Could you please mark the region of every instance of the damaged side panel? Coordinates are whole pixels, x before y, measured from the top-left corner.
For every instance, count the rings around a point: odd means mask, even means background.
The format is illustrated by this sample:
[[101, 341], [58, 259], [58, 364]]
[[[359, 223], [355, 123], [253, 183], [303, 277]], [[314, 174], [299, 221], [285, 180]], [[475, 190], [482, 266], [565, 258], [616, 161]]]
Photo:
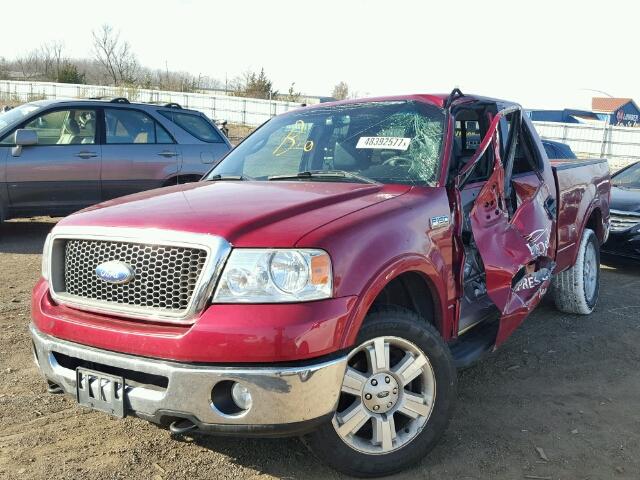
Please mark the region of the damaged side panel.
[[544, 203], [548, 195], [546, 186], [542, 185], [533, 197], [523, 202], [510, 220], [505, 205], [503, 185], [504, 172], [501, 165], [497, 164], [491, 176], [478, 196], [470, 216], [474, 239], [485, 267], [487, 293], [501, 313], [501, 320], [496, 344], [502, 343], [517, 327], [539, 302], [549, 286], [553, 264], [550, 239], [554, 225], [545, 210]]
[[[505, 192], [505, 185], [511, 186], [510, 179], [505, 183], [505, 169], [500, 158], [499, 137], [497, 128], [500, 112], [494, 119], [472, 162], [478, 158], [490, 145], [493, 149], [493, 166], [491, 175], [481, 189], [468, 215], [475, 245], [484, 265], [487, 294], [500, 312], [500, 323], [496, 340], [496, 346], [503, 342], [535, 307], [548, 289], [554, 265], [555, 219], [548, 208], [548, 201], [554, 197], [540, 176], [538, 185], [521, 198], [517, 188], [509, 198]], [[513, 161], [515, 144], [510, 141], [510, 152], [505, 163], [510, 171], [509, 160]], [[462, 173], [468, 172], [472, 166], [468, 164]]]

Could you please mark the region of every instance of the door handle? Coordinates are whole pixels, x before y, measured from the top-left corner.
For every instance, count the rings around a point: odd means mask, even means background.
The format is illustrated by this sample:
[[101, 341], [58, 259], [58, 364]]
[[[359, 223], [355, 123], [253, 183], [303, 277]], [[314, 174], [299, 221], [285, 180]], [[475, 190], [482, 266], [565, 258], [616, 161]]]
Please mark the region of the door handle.
[[165, 151], [159, 152], [158, 155], [161, 156], [169, 158], [170, 157], [174, 157], [178, 155], [178, 153], [174, 151], [170, 151], [166, 150]]
[[81, 158], [86, 159], [94, 157], [97, 157], [98, 154], [94, 152], [86, 151], [82, 151], [78, 153], [77, 152], [76, 156]]

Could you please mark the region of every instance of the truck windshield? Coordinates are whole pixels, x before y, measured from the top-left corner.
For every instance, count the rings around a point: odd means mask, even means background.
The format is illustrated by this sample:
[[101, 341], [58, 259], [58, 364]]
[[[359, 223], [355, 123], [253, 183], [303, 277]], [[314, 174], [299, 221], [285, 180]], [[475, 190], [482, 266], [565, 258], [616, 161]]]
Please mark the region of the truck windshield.
[[615, 186], [626, 188], [636, 189], [640, 189], [640, 163], [638, 163], [633, 166], [629, 167], [613, 177], [612, 182]]
[[[268, 122], [243, 142], [204, 178], [212, 180], [221, 176], [239, 176], [256, 180], [268, 180], [274, 177], [291, 176], [291, 180], [320, 181], [344, 181], [357, 182], [368, 179], [383, 183], [431, 185], [437, 177], [443, 139], [444, 113], [437, 107], [413, 101], [395, 101], [391, 102], [371, 102], [314, 108], [276, 117]], [[337, 172], [348, 173], [344, 175], [296, 175], [302, 172]]]

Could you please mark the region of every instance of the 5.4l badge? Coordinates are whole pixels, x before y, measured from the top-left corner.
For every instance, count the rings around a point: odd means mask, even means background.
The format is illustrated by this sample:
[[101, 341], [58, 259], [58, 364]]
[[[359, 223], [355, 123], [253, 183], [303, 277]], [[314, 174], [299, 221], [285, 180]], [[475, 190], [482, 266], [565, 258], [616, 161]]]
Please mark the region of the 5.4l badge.
[[95, 272], [97, 277], [102, 281], [113, 284], [124, 284], [130, 282], [135, 277], [135, 273], [132, 267], [127, 263], [119, 261], [109, 261], [99, 264], [96, 268]]
[[431, 217], [430, 221], [430, 225], [432, 229], [440, 228], [449, 226], [450, 221], [449, 220], [449, 216], [447, 215], [440, 215], [442, 216], [437, 216]]

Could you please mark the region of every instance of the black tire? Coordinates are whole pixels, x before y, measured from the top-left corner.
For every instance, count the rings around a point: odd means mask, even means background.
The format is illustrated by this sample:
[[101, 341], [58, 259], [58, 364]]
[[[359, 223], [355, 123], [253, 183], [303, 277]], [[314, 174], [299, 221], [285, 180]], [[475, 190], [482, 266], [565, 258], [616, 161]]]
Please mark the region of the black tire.
[[[562, 312], [574, 314], [590, 314], [596, 306], [599, 297], [600, 275], [600, 252], [598, 240], [593, 230], [585, 228], [580, 244], [576, 262], [572, 267], [556, 275], [553, 280], [552, 291], [556, 308]], [[585, 261], [591, 248], [595, 258], [595, 289], [590, 293], [585, 280]]]
[[331, 421], [327, 423], [303, 439], [309, 448], [323, 461], [340, 472], [359, 477], [374, 477], [388, 475], [405, 469], [421, 460], [436, 444], [446, 429], [454, 409], [456, 398], [457, 375], [449, 349], [436, 329], [424, 319], [410, 311], [399, 307], [386, 307], [370, 313], [360, 331], [355, 346], [378, 337], [397, 337], [410, 342], [421, 350], [426, 356], [431, 364], [435, 378], [435, 399], [431, 413], [422, 430], [408, 443], [397, 450], [381, 454], [370, 454], [359, 451], [347, 444], [337, 433]]

